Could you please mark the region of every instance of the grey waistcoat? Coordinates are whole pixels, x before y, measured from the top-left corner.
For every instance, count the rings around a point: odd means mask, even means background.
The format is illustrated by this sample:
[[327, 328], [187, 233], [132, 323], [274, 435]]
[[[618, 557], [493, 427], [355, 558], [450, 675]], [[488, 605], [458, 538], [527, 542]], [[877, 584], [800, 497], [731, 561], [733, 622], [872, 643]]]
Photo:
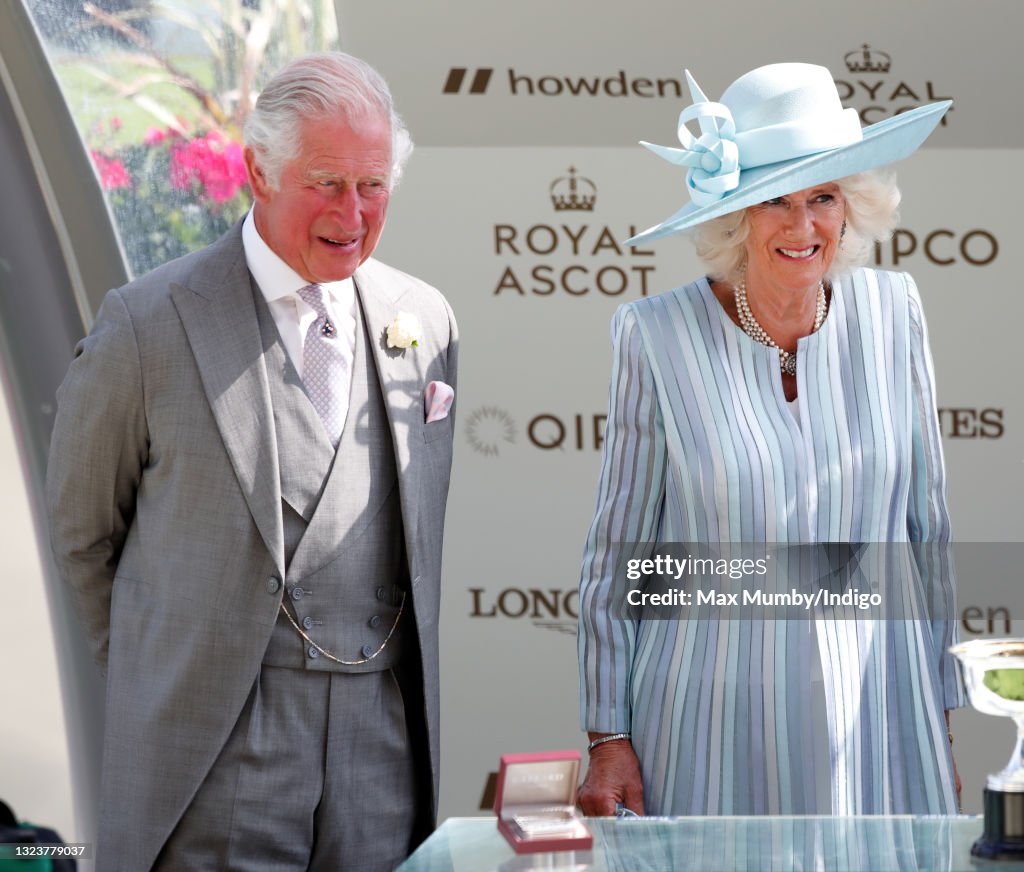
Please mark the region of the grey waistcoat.
[[[399, 609], [408, 574], [392, 438], [360, 302], [356, 306], [356, 338], [349, 411], [336, 453], [284, 348], [262, 293], [253, 287], [267, 367], [279, 458], [286, 563], [285, 606], [311, 642], [342, 660], [367, 662], [340, 665], [321, 653], [280, 614], [263, 661], [268, 665], [328, 671], [368, 672], [392, 668], [400, 658], [403, 615], [398, 621]], [[380, 649], [394, 626], [390, 640]]]

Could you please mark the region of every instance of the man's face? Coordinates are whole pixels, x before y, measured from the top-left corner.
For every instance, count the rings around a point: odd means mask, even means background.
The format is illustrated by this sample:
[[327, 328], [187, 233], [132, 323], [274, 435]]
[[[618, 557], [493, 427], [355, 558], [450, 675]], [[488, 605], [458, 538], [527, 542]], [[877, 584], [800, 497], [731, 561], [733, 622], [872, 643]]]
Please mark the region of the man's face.
[[269, 184], [251, 149], [246, 149], [245, 156], [256, 204], [254, 214], [257, 231], [270, 248], [308, 283], [322, 283], [347, 278], [371, 255], [382, 233], [388, 204], [391, 161], [391, 132], [387, 119], [371, 115], [354, 121], [354, 127], [345, 119], [315, 119], [304, 122], [298, 130], [300, 148], [296, 157], [284, 167], [276, 191]]

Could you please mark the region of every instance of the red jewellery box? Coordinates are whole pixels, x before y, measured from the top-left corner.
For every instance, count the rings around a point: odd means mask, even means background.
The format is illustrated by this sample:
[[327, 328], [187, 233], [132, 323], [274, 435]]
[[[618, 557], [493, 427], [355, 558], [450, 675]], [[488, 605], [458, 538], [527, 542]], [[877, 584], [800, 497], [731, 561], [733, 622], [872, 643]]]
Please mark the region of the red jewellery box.
[[593, 838], [577, 812], [575, 805], [581, 757], [577, 750], [502, 755], [494, 808], [498, 818], [498, 828], [517, 854], [562, 851], [587, 850], [592, 848]]

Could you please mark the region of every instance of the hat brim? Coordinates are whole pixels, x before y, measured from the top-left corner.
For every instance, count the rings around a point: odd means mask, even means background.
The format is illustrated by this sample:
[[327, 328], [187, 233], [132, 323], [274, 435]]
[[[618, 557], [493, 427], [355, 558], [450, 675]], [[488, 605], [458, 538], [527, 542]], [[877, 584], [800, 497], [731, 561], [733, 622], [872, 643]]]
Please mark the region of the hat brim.
[[626, 240], [626, 245], [636, 245], [688, 230], [708, 220], [758, 204], [767, 200], [899, 161], [913, 153], [934, 129], [953, 101], [948, 100], [922, 106], [890, 117], [863, 129], [861, 141], [831, 150], [742, 171], [737, 188], [717, 201], [698, 208], [691, 202], [664, 221]]

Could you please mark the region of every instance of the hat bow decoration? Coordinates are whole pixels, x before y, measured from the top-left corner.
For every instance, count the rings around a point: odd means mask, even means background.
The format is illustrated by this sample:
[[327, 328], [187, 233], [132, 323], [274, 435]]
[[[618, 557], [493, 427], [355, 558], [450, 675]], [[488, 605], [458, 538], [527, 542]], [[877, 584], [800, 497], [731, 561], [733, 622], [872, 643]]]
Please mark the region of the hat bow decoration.
[[[916, 107], [862, 128], [856, 109], [844, 108], [831, 74], [826, 67], [801, 62], [764, 65], [743, 75], [729, 86], [717, 102], [709, 101], [687, 70], [686, 76], [693, 102], [679, 116], [677, 133], [682, 149], [641, 142], [643, 146], [674, 165], [688, 167], [686, 182], [688, 201], [672, 216], [626, 241], [630, 246], [688, 230], [708, 220], [778, 197], [901, 160], [917, 149], [951, 105], [947, 100]], [[701, 134], [695, 137], [685, 124], [696, 120]]]
[[[708, 100], [691, 75], [687, 70], [686, 76], [694, 103], [679, 113], [678, 137], [683, 149], [657, 145], [642, 140], [640, 144], [672, 164], [689, 167], [686, 179], [687, 187], [692, 202], [700, 206], [718, 201], [724, 194], [738, 186], [740, 175], [740, 159], [739, 148], [735, 140], [736, 126], [730, 109], [723, 104]], [[701, 137], [694, 137], [685, 124], [694, 120], [698, 121]]]

